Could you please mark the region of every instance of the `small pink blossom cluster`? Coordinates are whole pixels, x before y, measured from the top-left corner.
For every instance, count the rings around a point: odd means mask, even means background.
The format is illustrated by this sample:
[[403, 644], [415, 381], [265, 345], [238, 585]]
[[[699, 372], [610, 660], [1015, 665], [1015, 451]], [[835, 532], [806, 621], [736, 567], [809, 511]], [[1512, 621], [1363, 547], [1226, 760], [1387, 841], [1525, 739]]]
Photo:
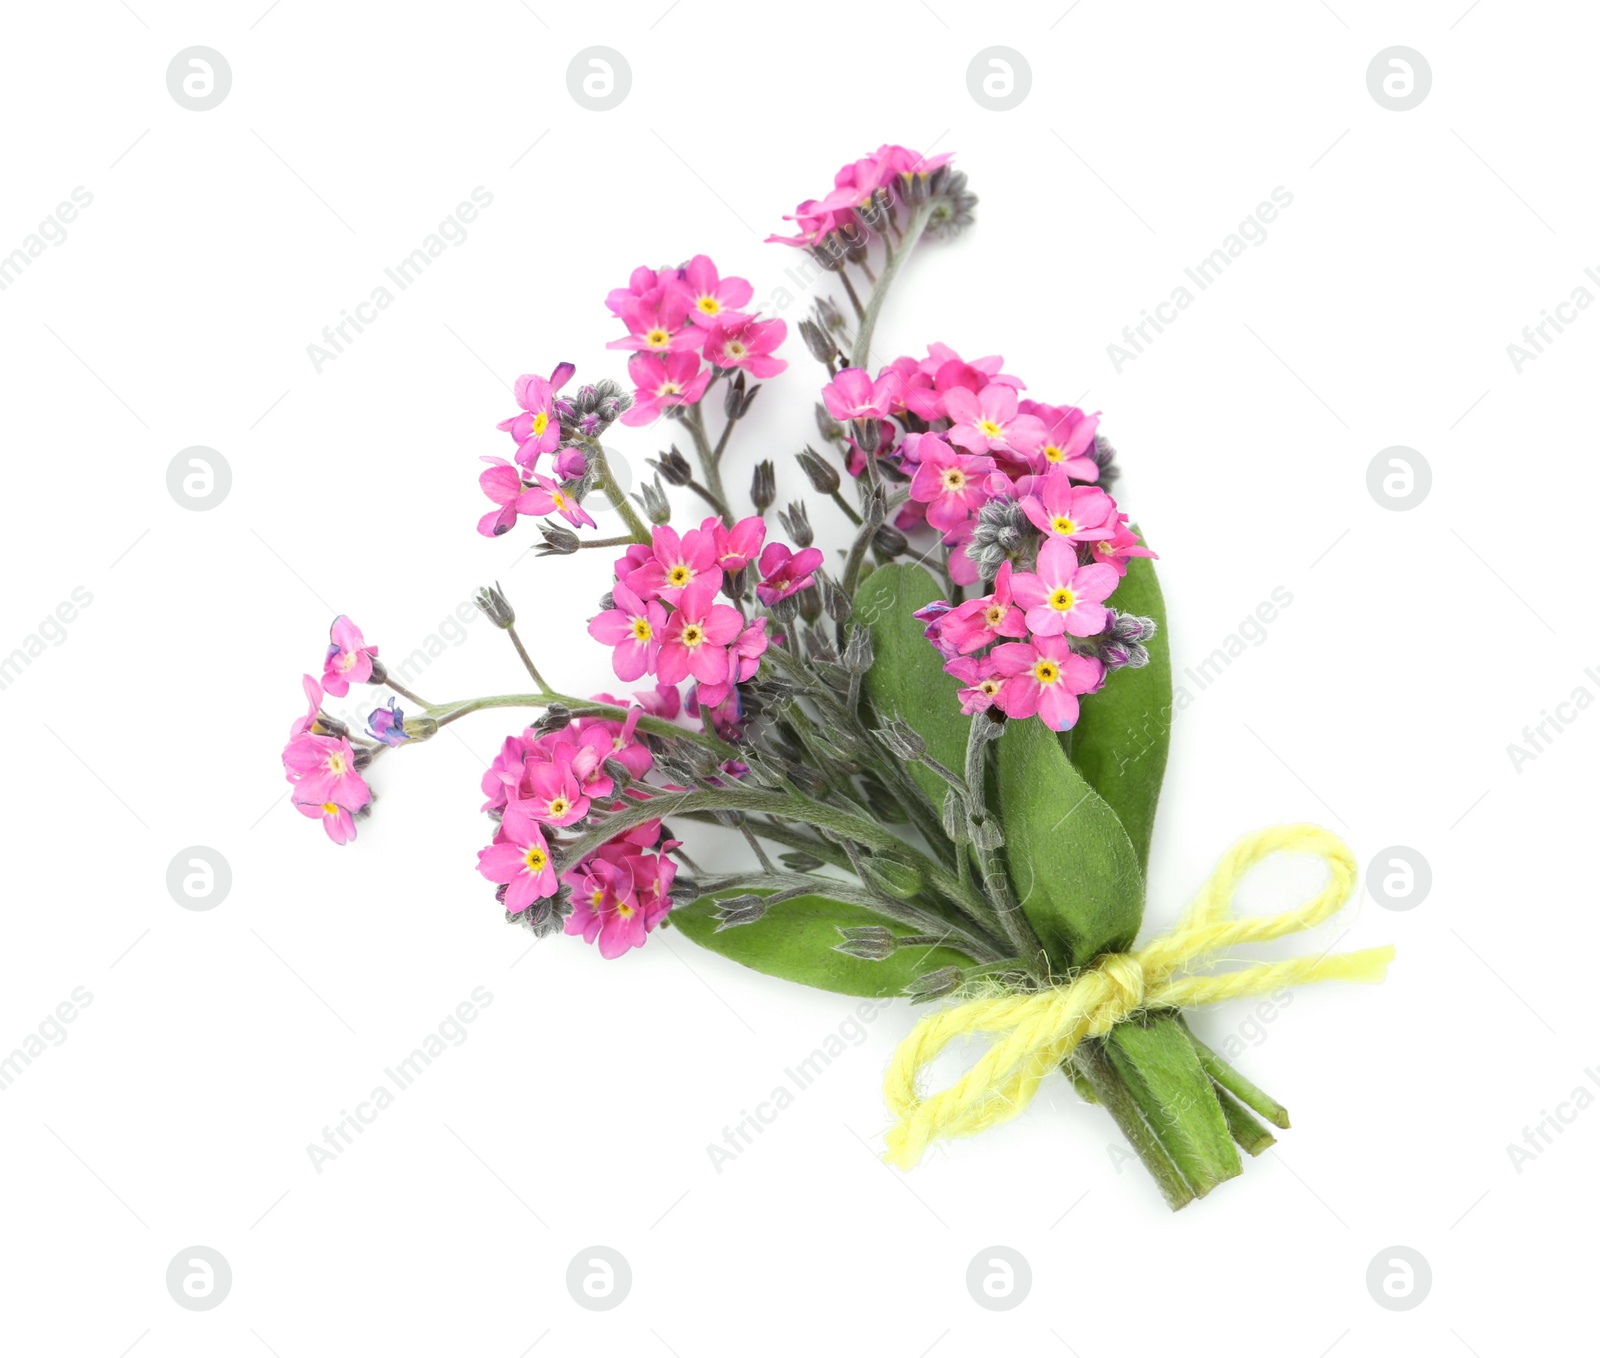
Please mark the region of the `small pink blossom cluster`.
[[[528, 374], [518, 377], [513, 390], [520, 412], [497, 425], [516, 442], [515, 463], [494, 455], [481, 458], [490, 468], [480, 475], [479, 486], [496, 507], [480, 519], [477, 531], [492, 538], [511, 530], [519, 516], [540, 516], [556, 512], [575, 526], [595, 526], [592, 517], [584, 510], [574, 484], [589, 470], [584, 441], [595, 437], [625, 410], [619, 392], [604, 384], [582, 388], [575, 399], [562, 398], [558, 393], [575, 372], [575, 365], [565, 362], [558, 364], [549, 378]], [[553, 477], [537, 471], [540, 458], [551, 453]]]
[[[574, 827], [589, 817], [591, 809], [614, 810], [650, 795], [638, 786], [653, 767], [653, 754], [635, 732], [643, 707], [633, 707], [624, 721], [582, 716], [557, 730], [540, 732], [535, 726], [508, 738], [483, 778], [484, 810], [500, 817], [493, 842], [479, 853], [479, 873], [500, 886], [497, 895], [509, 914], [547, 913], [560, 884], [570, 888], [573, 911], [565, 918], [565, 932], [596, 944], [602, 956], [612, 959], [639, 945], [669, 911], [676, 864], [669, 856], [679, 841], [663, 838], [660, 819], [652, 819], [611, 839], [558, 875], [553, 831]], [[630, 786], [620, 791], [609, 762], [625, 770]], [[620, 706], [618, 700], [603, 696], [599, 701]], [[660, 695], [651, 695], [653, 706], [662, 707]]]
[[[359, 771], [370, 760], [370, 750], [356, 750], [345, 725], [320, 713], [322, 695], [346, 697], [351, 683], [372, 682], [374, 674], [381, 674], [375, 646], [367, 646], [359, 628], [342, 614], [333, 622], [321, 682], [307, 673], [302, 680], [308, 711], [292, 723], [282, 759], [295, 807], [306, 817], [320, 819], [330, 839], [342, 845], [356, 838], [354, 818], [371, 804], [371, 790]], [[397, 720], [400, 714], [391, 706], [372, 715], [382, 724], [385, 716]]]
[[651, 423], [666, 410], [698, 404], [715, 374], [739, 371], [759, 380], [782, 374], [788, 364], [773, 353], [786, 337], [787, 325], [782, 319], [766, 319], [745, 310], [754, 295], [749, 281], [738, 277], [721, 277], [709, 256], [697, 255], [682, 266], [653, 269], [643, 265], [633, 271], [627, 286], [608, 293], [606, 307], [626, 325], [629, 334], [608, 344], [608, 349], [629, 351], [628, 372], [636, 388], [632, 408], [621, 415], [622, 424], [636, 426]]
[[842, 166], [835, 174], [833, 189], [820, 199], [810, 199], [799, 204], [794, 213], [784, 216], [800, 229], [793, 237], [774, 235], [767, 237], [767, 242], [814, 248], [823, 244], [831, 235], [853, 236], [860, 228], [859, 212], [874, 224], [879, 218], [874, 201], [886, 205], [900, 199], [926, 195], [926, 182], [952, 159], [950, 152], [929, 158], [899, 145], [883, 144], [873, 153]]
[[905, 500], [895, 524], [904, 533], [926, 525], [941, 534], [953, 586], [993, 582], [989, 593], [954, 606], [940, 601], [919, 613], [949, 672], [962, 682], [962, 710], [971, 714], [994, 705], [1011, 717], [1037, 716], [1057, 730], [1076, 723], [1080, 696], [1099, 690], [1109, 667], [1141, 661], [1140, 640], [1149, 638], [1143, 619], [1125, 622], [1106, 604], [1133, 556], [1151, 556], [1100, 482], [1111, 466], [1111, 450], [1097, 435], [1099, 415], [1021, 398], [1022, 380], [1004, 372], [998, 355], [967, 362], [944, 344], [933, 344], [926, 358], [899, 357], [874, 376], [861, 368], [842, 368], [823, 389], [824, 407], [846, 432], [848, 468], [858, 476], [870, 470], [905, 484]]
[[[716, 515], [680, 536], [670, 525], [653, 526], [650, 544], [632, 544], [616, 563], [610, 606], [590, 621], [588, 630], [595, 639], [613, 648], [612, 662], [617, 678], [630, 682], [648, 674], [673, 687], [692, 678], [697, 702], [712, 710], [719, 725], [738, 719], [734, 685], [753, 679], [769, 643], [766, 616], [747, 619], [732, 590], [753, 561], [760, 577], [754, 591], [768, 608], [809, 586], [823, 558], [816, 547], [796, 552], [778, 541], [764, 545], [766, 522], [759, 516], [746, 517], [729, 529]], [[727, 594], [733, 603], [715, 602], [719, 593]]]

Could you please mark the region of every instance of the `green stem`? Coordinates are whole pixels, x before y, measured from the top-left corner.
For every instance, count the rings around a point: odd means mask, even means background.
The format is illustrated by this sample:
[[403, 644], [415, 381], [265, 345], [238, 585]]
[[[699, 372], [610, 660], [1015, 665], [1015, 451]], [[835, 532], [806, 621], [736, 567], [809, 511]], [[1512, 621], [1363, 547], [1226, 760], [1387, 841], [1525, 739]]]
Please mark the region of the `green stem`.
[[849, 298], [858, 320], [864, 320], [866, 314], [858, 295], [845, 270], [841, 268], [838, 272], [838, 276]]
[[633, 536], [633, 540], [648, 544], [652, 539], [650, 531], [616, 483], [608, 462], [604, 448], [598, 439], [585, 439], [584, 443], [591, 455], [592, 469], [598, 473], [597, 482]]
[[936, 204], [931, 200], [917, 206], [910, 217], [902, 239], [887, 255], [883, 271], [874, 285], [865, 307], [850, 355], [851, 366], [865, 368], [870, 357], [872, 337], [878, 317], [886, 297], [904, 261], [919, 240]]
[[[1042, 945], [1016, 899], [1000, 846], [982, 847], [974, 843], [981, 862], [983, 886], [1007, 939], [1023, 958], [1034, 959], [1037, 965], [1047, 966]], [[981, 733], [980, 723], [991, 720], [985, 712], [979, 712], [971, 720], [966, 756], [966, 792], [969, 817], [975, 829], [987, 822], [990, 814], [987, 805], [986, 778], [988, 741]]]
[[419, 706], [426, 709], [429, 705], [417, 695], [411, 692], [386, 675], [383, 683], [402, 697]]
[[717, 454], [711, 449], [704, 419], [702, 402], [690, 406], [683, 420], [694, 442], [708, 489], [717, 504], [722, 506], [725, 517], [731, 518], [729, 503], [723, 482]]
[[1255, 1085], [1197, 1038], [1184, 1024], [1184, 1030], [1194, 1048], [1201, 1066], [1213, 1081], [1277, 1127], [1287, 1130], [1290, 1126], [1289, 1111]]
[[1275, 1143], [1275, 1137], [1250, 1111], [1222, 1086], [1213, 1084], [1230, 1133], [1241, 1148], [1253, 1157], [1258, 1156]]
[[1004, 961], [1005, 955], [992, 941], [960, 926], [926, 913], [912, 905], [836, 879], [790, 874], [773, 875], [757, 872], [731, 875], [701, 886], [702, 894], [713, 895], [733, 889], [787, 891], [799, 886], [807, 892], [863, 907], [924, 932], [905, 941], [958, 947], [979, 962]]
[[524, 665], [531, 676], [542, 692], [547, 693], [551, 692], [550, 685], [543, 679], [512, 624], [506, 628], [507, 633]]
[[725, 522], [732, 523], [733, 517], [728, 507], [707, 488], [691, 478], [687, 485], [688, 489], [694, 492], [712, 508]]
[[[426, 715], [433, 717], [443, 726], [476, 711], [504, 708], [525, 707], [541, 709], [557, 704], [569, 707], [574, 716], [598, 716], [611, 720], [624, 721], [630, 716], [630, 709], [554, 692], [547, 691], [542, 693], [500, 695], [427, 706]], [[638, 729], [670, 739], [684, 739], [702, 745], [726, 757], [737, 754], [733, 747], [714, 736], [681, 727], [657, 717], [642, 714], [637, 721]]]
[[1080, 1045], [1071, 1060], [1100, 1103], [1110, 1114], [1135, 1152], [1152, 1176], [1170, 1208], [1175, 1211], [1193, 1201], [1196, 1195], [1146, 1122], [1137, 1104], [1106, 1055], [1102, 1041], [1094, 1040]]
[[579, 836], [566, 850], [567, 859], [574, 861], [617, 835], [651, 819], [692, 811], [739, 810], [786, 816], [792, 820], [830, 831], [880, 851], [905, 851], [905, 844], [875, 823], [844, 809], [797, 795], [738, 786], [676, 793], [662, 792], [605, 816], [600, 824]]

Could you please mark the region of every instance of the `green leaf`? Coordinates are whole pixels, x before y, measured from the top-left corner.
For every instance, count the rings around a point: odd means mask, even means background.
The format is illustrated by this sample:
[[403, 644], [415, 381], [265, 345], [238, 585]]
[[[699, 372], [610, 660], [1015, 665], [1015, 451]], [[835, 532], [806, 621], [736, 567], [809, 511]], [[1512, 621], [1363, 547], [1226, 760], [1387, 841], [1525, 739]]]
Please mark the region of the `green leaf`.
[[1141, 872], [1148, 862], [1156, 810], [1167, 761], [1173, 700], [1172, 679], [1165, 609], [1154, 566], [1148, 558], [1132, 558], [1126, 575], [1108, 602], [1119, 610], [1155, 619], [1158, 631], [1149, 644], [1150, 664], [1138, 669], [1125, 668], [1110, 675], [1102, 691], [1083, 700], [1080, 719], [1070, 734], [1069, 754], [1088, 782], [1119, 816], [1136, 853]]
[[1143, 904], [1143, 878], [1136, 852], [1116, 813], [1087, 782], [1062, 749], [1056, 734], [1037, 719], [1011, 721], [999, 745], [997, 787], [1010, 875], [1024, 913], [1054, 965], [1062, 969], [1084, 965], [1102, 952], [1127, 949], [1139, 929]]
[[1155, 1133], [1197, 1195], [1203, 1196], [1219, 1183], [1242, 1173], [1242, 1164], [1221, 1102], [1176, 1014], [1161, 1011], [1114, 1025], [1107, 1038], [1106, 1051]]
[[[853, 616], [869, 627], [874, 645], [874, 663], [863, 681], [869, 699], [885, 720], [898, 714], [922, 736], [930, 755], [958, 775], [963, 774], [970, 719], [961, 713], [956, 681], [943, 671], [943, 663], [924, 635], [924, 625], [913, 616], [916, 610], [943, 596], [941, 585], [921, 566], [903, 563], [881, 566], [856, 589]], [[919, 763], [908, 769], [937, 809], [943, 805], [948, 785], [936, 774]]]
[[863, 961], [836, 951], [841, 927], [878, 925], [900, 936], [916, 931], [864, 907], [810, 895], [781, 903], [757, 921], [718, 931], [714, 899], [705, 897], [673, 910], [668, 918], [694, 943], [757, 971], [832, 992], [866, 997], [892, 997], [901, 995], [908, 983], [926, 972], [949, 966], [971, 967], [974, 960], [951, 946], [920, 946], [898, 949], [883, 961]]

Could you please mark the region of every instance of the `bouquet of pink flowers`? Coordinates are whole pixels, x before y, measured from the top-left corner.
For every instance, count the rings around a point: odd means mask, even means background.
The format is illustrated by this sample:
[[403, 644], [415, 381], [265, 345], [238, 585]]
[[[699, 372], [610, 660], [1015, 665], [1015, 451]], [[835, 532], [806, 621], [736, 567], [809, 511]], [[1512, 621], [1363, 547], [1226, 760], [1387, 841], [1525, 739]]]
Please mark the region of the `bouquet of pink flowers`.
[[[475, 712], [522, 707], [540, 715], [507, 736], [481, 783], [490, 832], [476, 867], [510, 922], [623, 957], [663, 928], [765, 974], [845, 994], [939, 1002], [890, 1064], [888, 1158], [909, 1168], [935, 1139], [972, 1133], [1017, 1113], [1056, 1069], [1114, 1117], [1175, 1208], [1207, 1192], [1274, 1140], [1261, 1119], [1286, 1128], [1285, 1111], [1192, 1034], [1181, 1012], [1192, 1005], [1324, 978], [1379, 979], [1387, 949], [1200, 974], [1223, 948], [1307, 927], [1339, 909], [1355, 881], [1348, 849], [1315, 827], [1279, 827], [1239, 844], [1175, 931], [1135, 949], [1173, 696], [1154, 555], [1111, 494], [1119, 469], [1097, 414], [1033, 399], [997, 355], [969, 360], [943, 344], [880, 363], [872, 351], [875, 322], [908, 254], [927, 238], [950, 239], [972, 224], [976, 199], [949, 160], [889, 145], [841, 169], [826, 196], [800, 204], [781, 243], [807, 253], [844, 299], [816, 301], [799, 337], [823, 370], [815, 439], [796, 454], [814, 496], [778, 510], [774, 464], [750, 468], [748, 515], [728, 491], [731, 440], [766, 382], [785, 373], [786, 321], [751, 312], [752, 285], [699, 255], [679, 266], [639, 268], [604, 300], [626, 333], [607, 347], [627, 352], [628, 388], [606, 377], [572, 390], [573, 364], [516, 381], [510, 457], [485, 456], [483, 535], [497, 537], [536, 517], [542, 557], [614, 549], [616, 578], [587, 623], [624, 691], [582, 697], [553, 686], [517, 634], [514, 607], [497, 586], [477, 598], [525, 665], [533, 690], [430, 704], [401, 686], [348, 617], [335, 619], [321, 679], [305, 676], [306, 707], [283, 754], [295, 805], [344, 845], [371, 809], [374, 766]], [[1329, 885], [1314, 901], [1278, 917], [1233, 917], [1232, 888], [1255, 861], [1279, 849], [1315, 853], [1329, 864]], [[617, 485], [605, 439], [613, 423], [663, 432], [652, 480], [630, 497]], [[946, 1042], [977, 1033], [990, 1048], [951, 1088], [925, 1091], [924, 1069]], [[743, 866], [698, 864], [683, 845], [696, 824], [735, 828], [750, 849]], [[320, 709], [355, 682], [392, 690], [359, 734]], [[585, 505], [599, 495], [613, 505], [624, 532], [600, 538]], [[817, 547], [813, 517], [831, 519], [838, 549]]]

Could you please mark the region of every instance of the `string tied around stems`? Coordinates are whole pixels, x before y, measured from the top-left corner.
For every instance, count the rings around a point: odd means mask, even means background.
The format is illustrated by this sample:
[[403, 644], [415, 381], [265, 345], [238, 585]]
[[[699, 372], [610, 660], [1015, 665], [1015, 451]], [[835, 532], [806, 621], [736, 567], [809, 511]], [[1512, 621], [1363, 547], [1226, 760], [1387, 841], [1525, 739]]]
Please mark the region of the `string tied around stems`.
[[[897, 1048], [885, 1077], [885, 1099], [895, 1123], [886, 1135], [888, 1163], [911, 1169], [936, 1140], [972, 1135], [1016, 1117], [1031, 1101], [1042, 1082], [1083, 1041], [1101, 1036], [1144, 1009], [1176, 1009], [1269, 993], [1282, 987], [1331, 980], [1379, 983], [1395, 953], [1389, 945], [1340, 954], [1320, 953], [1223, 972], [1205, 971], [1237, 944], [1263, 942], [1314, 927], [1337, 914], [1354, 892], [1358, 869], [1351, 851], [1335, 834], [1312, 824], [1293, 824], [1266, 828], [1245, 836], [1226, 853], [1175, 927], [1132, 952], [1105, 955], [1054, 985], [1040, 990], [980, 993], [922, 1019]], [[1244, 877], [1264, 859], [1282, 851], [1319, 857], [1328, 868], [1328, 881], [1310, 901], [1276, 915], [1240, 916], [1233, 914], [1233, 900]], [[994, 1039], [973, 1067], [946, 1089], [923, 1093], [921, 1079], [947, 1045], [959, 1038], [981, 1035]]]

